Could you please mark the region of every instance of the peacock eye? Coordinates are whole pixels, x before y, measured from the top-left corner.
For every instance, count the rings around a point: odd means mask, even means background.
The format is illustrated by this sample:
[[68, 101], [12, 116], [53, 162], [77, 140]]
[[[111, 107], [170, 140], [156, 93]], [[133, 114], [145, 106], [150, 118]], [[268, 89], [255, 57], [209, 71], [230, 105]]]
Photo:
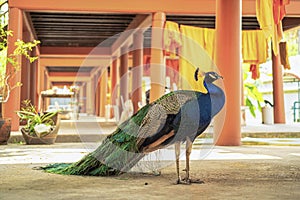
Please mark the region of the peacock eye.
[[209, 74], [210, 77], [214, 79], [217, 77], [213, 74]]

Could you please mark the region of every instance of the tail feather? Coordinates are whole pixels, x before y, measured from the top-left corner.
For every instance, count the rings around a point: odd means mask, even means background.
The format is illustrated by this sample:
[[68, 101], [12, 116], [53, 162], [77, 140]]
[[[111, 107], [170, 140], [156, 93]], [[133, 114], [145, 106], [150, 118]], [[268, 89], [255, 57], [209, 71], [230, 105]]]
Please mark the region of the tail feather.
[[83, 175], [98, 176], [119, 175], [120, 173], [129, 171], [138, 161], [144, 157], [144, 154], [139, 151], [139, 147], [137, 145], [137, 140], [138, 128], [142, 120], [146, 114], [148, 110], [148, 106], [144, 106], [137, 114], [133, 116], [128, 120], [124, 122], [110, 135], [106, 138], [96, 150], [90, 153], [77, 162], [70, 164], [60, 163], [62, 164], [52, 164], [42, 168], [48, 172], [61, 174], [72, 175]]

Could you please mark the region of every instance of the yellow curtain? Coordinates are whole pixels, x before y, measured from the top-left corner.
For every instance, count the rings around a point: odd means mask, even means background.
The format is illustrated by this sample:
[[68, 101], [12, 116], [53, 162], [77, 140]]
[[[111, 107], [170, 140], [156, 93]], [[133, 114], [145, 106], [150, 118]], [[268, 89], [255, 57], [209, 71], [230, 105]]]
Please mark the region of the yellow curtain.
[[[180, 56], [179, 69], [181, 77], [181, 89], [191, 89], [200, 91], [206, 93], [207, 91], [203, 84], [199, 84], [199, 82], [195, 81], [194, 77], [194, 73], [197, 68], [200, 68], [200, 71], [204, 72], [211, 71], [215, 67], [212, 61], [214, 50], [214, 42], [215, 32], [213, 29], [201, 28], [191, 26], [181, 25], [180, 29], [182, 36], [182, 46], [180, 50]], [[199, 80], [204, 80], [200, 76]]]
[[164, 31], [164, 49], [168, 52], [170, 52], [170, 56], [173, 57], [175, 57], [176, 53], [176, 49], [177, 49], [182, 46], [181, 36], [178, 24], [174, 22], [168, 21], [166, 21]]
[[275, 55], [278, 55], [279, 50], [278, 45], [283, 36], [282, 25], [281, 21], [279, 21], [277, 25], [274, 21], [273, 8], [273, 0], [256, 0], [256, 13], [257, 19], [260, 25], [260, 28], [264, 31], [266, 38], [272, 37], [271, 38], [273, 51]]
[[242, 54], [243, 62], [253, 64], [257, 64], [264, 63], [267, 61], [268, 53], [268, 42], [262, 30], [244, 30], [246, 31], [242, 31]]
[[252, 72], [252, 78], [255, 80], [259, 78], [260, 77], [259, 64], [264, 63], [267, 61], [268, 53], [268, 42], [266, 37], [265, 36], [264, 31], [260, 30], [244, 30], [246, 31], [242, 31], [242, 54], [243, 62], [245, 63], [249, 63], [250, 65], [249, 71]]

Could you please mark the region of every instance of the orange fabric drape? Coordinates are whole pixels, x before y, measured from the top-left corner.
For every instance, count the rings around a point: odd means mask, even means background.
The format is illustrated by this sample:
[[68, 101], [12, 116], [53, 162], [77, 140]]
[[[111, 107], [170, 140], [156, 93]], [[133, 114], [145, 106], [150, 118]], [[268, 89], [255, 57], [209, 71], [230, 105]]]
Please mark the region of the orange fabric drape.
[[171, 81], [171, 86], [173, 83], [177, 84], [179, 79], [179, 60], [177, 59], [167, 59], [166, 62], [166, 75], [170, 77]]
[[279, 43], [280, 55], [281, 63], [285, 69], [291, 69], [289, 61], [288, 50], [287, 43], [285, 42], [281, 42]]
[[251, 64], [249, 70], [252, 74], [251, 78], [252, 76], [252, 80], [253, 78], [255, 80], [260, 78], [260, 74], [259, 65], [257, 64]]
[[267, 38], [271, 37], [272, 43], [275, 45], [272, 45], [273, 51], [276, 56], [279, 52], [278, 45], [283, 36], [282, 24], [281, 20], [282, 20], [285, 14], [285, 8], [284, 6], [288, 4], [290, 0], [256, 0], [256, 13], [257, 19], [260, 25], [260, 27], [264, 32]]
[[275, 24], [279, 24], [279, 23], [284, 17], [286, 13], [285, 6], [285, 5], [289, 4], [290, 0], [273, 0], [273, 16]]

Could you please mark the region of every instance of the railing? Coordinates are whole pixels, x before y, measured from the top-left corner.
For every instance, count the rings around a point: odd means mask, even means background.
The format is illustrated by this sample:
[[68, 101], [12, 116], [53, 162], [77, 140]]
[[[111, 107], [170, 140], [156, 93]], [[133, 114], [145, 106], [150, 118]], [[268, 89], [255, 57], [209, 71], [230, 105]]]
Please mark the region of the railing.
[[[300, 101], [298, 101], [294, 102], [293, 108], [292, 106], [293, 112], [294, 122], [300, 122]], [[296, 111], [297, 109], [298, 111], [298, 113]], [[297, 118], [297, 113], [298, 115], [298, 116]]]

